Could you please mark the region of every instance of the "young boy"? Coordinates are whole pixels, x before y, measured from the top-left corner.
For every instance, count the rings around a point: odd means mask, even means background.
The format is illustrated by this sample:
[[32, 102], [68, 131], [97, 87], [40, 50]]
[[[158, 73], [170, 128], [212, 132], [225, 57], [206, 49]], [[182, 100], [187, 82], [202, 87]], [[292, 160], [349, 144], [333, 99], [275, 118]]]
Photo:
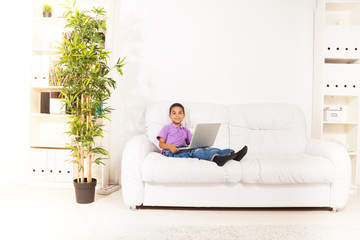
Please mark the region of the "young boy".
[[191, 132], [180, 124], [185, 117], [185, 111], [183, 106], [179, 103], [175, 103], [170, 106], [169, 112], [169, 116], [172, 121], [172, 123], [163, 127], [157, 137], [159, 141], [159, 147], [163, 149], [161, 153], [165, 156], [169, 157], [190, 158], [197, 158], [211, 161], [215, 162], [218, 166], [222, 166], [228, 161], [232, 159], [238, 161], [239, 161], [246, 155], [247, 151], [247, 146], [245, 146], [239, 151], [235, 153], [233, 149], [225, 149], [221, 150], [217, 148], [208, 147], [204, 148], [199, 148], [188, 150], [180, 150], [176, 147], [190, 144], [192, 137]]

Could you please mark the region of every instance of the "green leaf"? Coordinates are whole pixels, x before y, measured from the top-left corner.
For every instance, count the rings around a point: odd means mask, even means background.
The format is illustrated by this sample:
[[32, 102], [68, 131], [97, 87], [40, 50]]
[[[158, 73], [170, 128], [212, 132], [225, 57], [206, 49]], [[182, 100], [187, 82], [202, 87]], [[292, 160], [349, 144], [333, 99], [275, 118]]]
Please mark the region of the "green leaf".
[[91, 77], [87, 80], [86, 85], [87, 86], [88, 86], [90, 82], [90, 80], [93, 78]]

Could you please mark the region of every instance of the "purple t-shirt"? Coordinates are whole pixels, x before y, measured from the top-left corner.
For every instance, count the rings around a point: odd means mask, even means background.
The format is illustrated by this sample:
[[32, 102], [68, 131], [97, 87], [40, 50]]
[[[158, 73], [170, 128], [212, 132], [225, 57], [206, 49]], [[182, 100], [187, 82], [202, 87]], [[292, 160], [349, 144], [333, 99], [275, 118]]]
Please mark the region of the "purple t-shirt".
[[[165, 139], [165, 143], [168, 144], [184, 145], [188, 145], [191, 142], [192, 136], [191, 132], [185, 127], [181, 126], [178, 126], [173, 123], [170, 124], [165, 126], [164, 126], [159, 133], [157, 137], [158, 140], [160, 140], [160, 137]], [[167, 150], [162, 150], [161, 154], [162, 153], [163, 153]]]

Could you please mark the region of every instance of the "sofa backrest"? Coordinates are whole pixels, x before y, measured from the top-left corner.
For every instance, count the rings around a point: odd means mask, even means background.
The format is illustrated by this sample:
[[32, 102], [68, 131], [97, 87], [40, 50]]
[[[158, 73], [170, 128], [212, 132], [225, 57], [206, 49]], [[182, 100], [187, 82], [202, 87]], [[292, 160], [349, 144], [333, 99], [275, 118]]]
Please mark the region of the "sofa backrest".
[[[247, 144], [249, 153], [302, 153], [305, 151], [306, 137], [306, 125], [304, 115], [302, 111], [298, 106], [290, 104], [267, 103], [228, 105], [230, 106], [206, 103], [181, 102], [185, 109], [186, 116], [182, 124], [192, 132], [198, 123], [209, 123], [220, 122], [221, 126], [215, 142], [214, 147], [221, 148], [231, 148], [237, 151]], [[158, 141], [156, 138], [162, 127], [172, 122], [169, 116], [169, 108], [173, 102], [165, 101], [151, 102], [146, 109], [145, 120], [146, 133], [150, 140], [158, 147]]]
[[258, 104], [247, 104], [231, 105], [228, 107], [229, 115], [230, 147], [237, 150], [244, 145], [248, 145], [248, 153], [302, 153], [305, 151], [306, 139], [306, 124], [304, 115], [302, 111], [298, 106], [290, 104], [266, 103], [260, 103]]
[[[228, 117], [228, 111], [226, 106], [214, 104], [205, 103], [201, 103], [181, 102], [185, 109], [186, 116], [182, 123], [186, 127], [193, 133], [195, 126], [199, 123], [221, 123], [218, 135], [214, 144], [214, 147], [223, 148], [229, 148], [229, 140]], [[169, 107], [175, 102], [163, 101], [149, 103], [147, 107], [145, 117], [145, 121], [146, 133], [150, 140], [158, 147], [158, 141], [156, 138], [162, 127], [166, 125], [171, 123], [171, 119], [169, 117]]]

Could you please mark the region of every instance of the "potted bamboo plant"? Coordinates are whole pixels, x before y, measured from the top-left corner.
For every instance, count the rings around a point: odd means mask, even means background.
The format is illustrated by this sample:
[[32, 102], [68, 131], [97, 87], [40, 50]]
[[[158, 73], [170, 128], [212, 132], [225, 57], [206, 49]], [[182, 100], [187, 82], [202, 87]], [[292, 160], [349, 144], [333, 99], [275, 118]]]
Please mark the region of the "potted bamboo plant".
[[70, 30], [63, 38], [57, 52], [58, 60], [53, 69], [54, 76], [53, 81], [58, 85], [62, 85], [61, 94], [66, 105], [68, 114], [70, 114], [69, 129], [68, 133], [71, 138], [71, 145], [70, 145], [72, 160], [77, 165], [78, 173], [77, 177], [74, 182], [77, 203], [90, 203], [94, 201], [96, 181], [92, 176], [92, 164], [104, 164], [103, 160], [109, 156], [108, 152], [96, 142], [103, 137], [103, 119], [108, 119], [112, 109], [106, 104], [111, 95], [111, 90], [115, 89], [116, 85], [115, 81], [109, 76], [109, 72], [114, 68], [122, 76], [122, 68], [124, 64], [124, 59], [119, 58], [115, 66], [111, 68], [107, 65], [110, 52], [104, 48], [104, 41], [102, 33], [106, 32], [106, 13], [102, 7], [95, 7], [90, 11], [79, 11], [75, 5], [68, 2], [68, 5], [64, 6], [67, 10], [64, 14], [64, 18], [66, 22], [66, 28]]

